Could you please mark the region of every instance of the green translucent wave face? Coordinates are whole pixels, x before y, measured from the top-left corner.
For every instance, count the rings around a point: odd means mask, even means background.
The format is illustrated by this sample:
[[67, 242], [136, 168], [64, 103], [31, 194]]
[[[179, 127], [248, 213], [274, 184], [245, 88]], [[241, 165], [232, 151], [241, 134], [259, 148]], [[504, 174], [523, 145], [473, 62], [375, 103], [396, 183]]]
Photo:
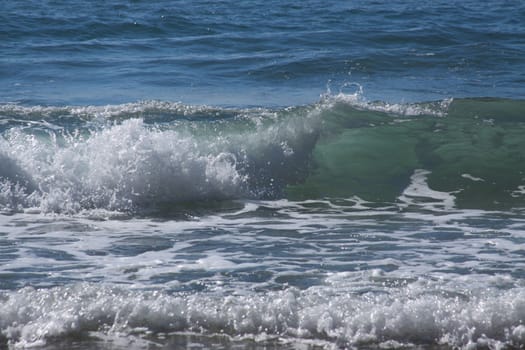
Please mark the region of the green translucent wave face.
[[[410, 183], [410, 178], [416, 169], [424, 169], [431, 172], [428, 176], [428, 186], [435, 191], [454, 192], [457, 207], [473, 208], [522, 207], [525, 200], [525, 195], [520, 192], [520, 186], [525, 185], [525, 101], [494, 99], [464, 99], [453, 101], [442, 116], [419, 113], [413, 117], [389, 112], [388, 107], [376, 112], [368, 107], [360, 108], [339, 102], [325, 112], [323, 119], [324, 123], [320, 138], [312, 154], [313, 169], [305, 181], [299, 185], [289, 186], [286, 191], [291, 198], [338, 197], [358, 196], [367, 200], [393, 202]], [[420, 110], [424, 111], [425, 105], [419, 105]]]

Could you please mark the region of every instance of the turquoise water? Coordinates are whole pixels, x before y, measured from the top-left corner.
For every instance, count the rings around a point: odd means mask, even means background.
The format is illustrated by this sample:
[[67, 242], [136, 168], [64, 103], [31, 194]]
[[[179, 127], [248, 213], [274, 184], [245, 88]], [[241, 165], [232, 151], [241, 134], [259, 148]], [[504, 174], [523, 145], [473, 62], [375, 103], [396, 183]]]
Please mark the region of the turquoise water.
[[325, 349], [350, 348], [501, 349], [522, 348], [525, 343], [525, 217], [523, 212], [525, 192], [525, 6], [520, 2], [323, 2], [91, 1], [4, 1], [0, 19], [0, 348], [87, 349]]

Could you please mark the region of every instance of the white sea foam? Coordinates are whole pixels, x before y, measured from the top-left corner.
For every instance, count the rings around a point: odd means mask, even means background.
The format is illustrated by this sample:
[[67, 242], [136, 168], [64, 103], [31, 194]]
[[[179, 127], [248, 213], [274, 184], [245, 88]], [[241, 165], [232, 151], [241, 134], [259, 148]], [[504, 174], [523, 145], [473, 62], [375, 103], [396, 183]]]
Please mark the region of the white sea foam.
[[[403, 203], [381, 207], [357, 198], [295, 202], [288, 200], [264, 201], [254, 200], [238, 202], [233, 209], [183, 221], [139, 219], [95, 221], [77, 216], [16, 214], [0, 217], [5, 245], [0, 246], [0, 256], [9, 256], [8, 262], [0, 265], [8, 291], [0, 292], [0, 330], [10, 343], [22, 347], [34, 346], [86, 333], [109, 339], [127, 339], [134, 336], [161, 337], [167, 333], [224, 334], [245, 339], [280, 339], [293, 343], [310, 342], [325, 347], [434, 345], [438, 344], [467, 349], [486, 346], [523, 346], [523, 330], [525, 286], [517, 276], [522, 273], [521, 248], [515, 242], [523, 238], [524, 225], [520, 215], [500, 221], [501, 213], [446, 209], [442, 196], [423, 190], [430, 198], [415, 198], [412, 206], [435, 202], [421, 211], [402, 207]], [[497, 229], [490, 229], [479, 222], [491, 222]], [[20, 288], [27, 283], [45, 289]], [[416, 180], [423, 180], [425, 175], [422, 170]]]
[[421, 281], [395, 287], [377, 286], [383, 290], [355, 293], [348, 289], [343, 293], [336, 287], [315, 287], [302, 291], [291, 288], [283, 291], [226, 296], [202, 293], [187, 295], [170, 295], [160, 292], [127, 291], [114, 287], [85, 284], [38, 290], [28, 288], [2, 294], [3, 301], [0, 307], [0, 326], [4, 335], [11, 344], [25, 347], [45, 344], [49, 339], [78, 333], [97, 332], [116, 337], [152, 331], [165, 333], [186, 331], [256, 337], [263, 334], [291, 339], [317, 339], [341, 346], [402, 344], [443, 345], [468, 349], [489, 345], [490, 348], [508, 345], [519, 347], [524, 345], [525, 292], [523, 288], [510, 289], [450, 290], [449, 286], [427, 281]]
[[18, 104], [0, 104], [0, 113], [20, 117], [31, 117], [46, 118], [52, 116], [65, 116], [95, 118], [109, 118], [118, 116], [139, 117], [148, 112], [168, 112], [173, 114], [186, 115], [193, 115], [200, 112], [212, 112], [217, 110], [211, 107], [204, 105], [199, 106], [184, 104], [180, 102], [175, 102], [151, 100], [115, 105], [109, 105], [95, 106], [91, 105], [85, 106], [65, 106], [61, 107], [57, 106], [26, 106]]
[[461, 175], [462, 178], [468, 179], [475, 182], [484, 182], [485, 180], [481, 178], [473, 176], [469, 174], [465, 174], [467, 173]]
[[443, 117], [447, 115], [450, 104], [453, 102], [453, 99], [445, 99], [436, 102], [422, 103], [391, 103], [380, 101], [369, 101], [364, 95], [362, 87], [358, 84], [356, 93], [346, 93], [340, 92], [336, 94], [332, 94], [330, 90], [322, 96], [322, 101], [329, 104], [338, 103], [344, 103], [360, 109], [379, 112], [401, 116], [421, 116], [426, 115], [439, 117]]
[[416, 169], [411, 177], [411, 182], [409, 185], [398, 198], [403, 203], [406, 205], [416, 205], [430, 210], [438, 208], [442, 210], [452, 210], [455, 206], [455, 198], [452, 193], [436, 191], [430, 188], [427, 183], [427, 176], [432, 172], [422, 169]]
[[[190, 122], [163, 127], [147, 125], [142, 118], [125, 119], [117, 123], [104, 123], [97, 127], [68, 133], [61, 131], [47, 131], [43, 134], [28, 132], [22, 127], [13, 128], [0, 137], [0, 160], [3, 166], [0, 170], [0, 207], [14, 210], [33, 207], [45, 212], [77, 212], [88, 209], [127, 210], [141, 206], [207, 199], [248, 198], [278, 190], [294, 167], [305, 161], [314, 144], [318, 121], [315, 111], [308, 115], [277, 122], [266, 123], [263, 119], [273, 118], [270, 112], [261, 111], [260, 115], [235, 122], [228, 126], [214, 124], [199, 126]], [[69, 108], [68, 113], [86, 113], [94, 117], [100, 112], [106, 119], [115, 113], [125, 114], [142, 112], [146, 109], [163, 108], [173, 113], [173, 109], [185, 109], [178, 104], [174, 106], [150, 102], [144, 106], [140, 104], [106, 107], [86, 107], [78, 111]], [[198, 113], [192, 109], [189, 113]]]
[[512, 192], [511, 195], [514, 197], [519, 197], [525, 195], [525, 185], [519, 185], [517, 189]]
[[31, 175], [31, 180], [39, 186], [36, 196], [28, 199], [45, 211], [78, 211], [84, 207], [97, 207], [121, 209], [129, 208], [135, 202], [146, 202], [151, 198], [156, 198], [160, 201], [178, 201], [205, 197], [222, 196], [226, 197], [238, 195], [246, 178], [236, 170], [235, 156], [226, 152], [208, 152], [191, 137], [174, 131], [159, 131], [145, 129], [141, 120], [133, 119], [104, 130], [88, 138], [74, 138], [64, 141], [68, 144], [64, 148], [57, 142], [51, 142], [14, 130], [10, 133], [7, 150], [25, 172]]

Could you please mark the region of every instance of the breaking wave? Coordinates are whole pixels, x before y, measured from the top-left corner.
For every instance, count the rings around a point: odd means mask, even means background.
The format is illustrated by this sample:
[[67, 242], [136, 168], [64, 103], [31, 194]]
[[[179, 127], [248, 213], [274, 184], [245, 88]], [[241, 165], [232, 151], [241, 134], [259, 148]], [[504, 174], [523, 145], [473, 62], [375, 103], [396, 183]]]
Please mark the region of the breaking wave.
[[230, 296], [199, 293], [188, 295], [172, 295], [157, 291], [131, 291], [116, 287], [81, 284], [45, 289], [24, 288], [16, 292], [2, 292], [0, 325], [5, 343], [24, 347], [37, 346], [69, 337], [91, 334], [100, 337], [151, 337], [163, 339], [178, 332], [191, 332], [197, 335], [219, 335], [231, 337], [299, 342], [313, 341], [317, 345], [332, 344], [338, 347], [359, 346], [375, 346], [390, 348], [400, 348], [410, 346], [444, 346], [467, 349], [484, 348], [522, 347], [525, 343], [525, 292], [522, 287], [506, 290], [494, 287], [473, 290], [436, 284], [443, 282], [422, 281], [414, 282], [381, 280], [381, 276], [368, 276], [378, 282], [376, 288], [360, 290], [355, 288], [348, 290], [340, 281], [350, 277], [342, 273], [327, 279], [331, 286], [315, 287], [302, 291], [291, 288], [281, 291], [262, 293], [246, 293]]
[[108, 106], [63, 107], [25, 106], [9, 104], [0, 106], [0, 207], [4, 210], [30, 210], [73, 213], [93, 209], [128, 211], [151, 209], [180, 203], [245, 198], [280, 198], [301, 199], [356, 196], [373, 201], [396, 201], [410, 183], [414, 170], [423, 169], [429, 172], [428, 179], [431, 188], [454, 195], [458, 206], [473, 207], [521, 206], [523, 202], [525, 143], [522, 136], [525, 128], [525, 102], [518, 100], [486, 99], [453, 99], [426, 103], [394, 104], [367, 101], [359, 93], [351, 95], [326, 95], [317, 104], [277, 109], [228, 109], [155, 101]]

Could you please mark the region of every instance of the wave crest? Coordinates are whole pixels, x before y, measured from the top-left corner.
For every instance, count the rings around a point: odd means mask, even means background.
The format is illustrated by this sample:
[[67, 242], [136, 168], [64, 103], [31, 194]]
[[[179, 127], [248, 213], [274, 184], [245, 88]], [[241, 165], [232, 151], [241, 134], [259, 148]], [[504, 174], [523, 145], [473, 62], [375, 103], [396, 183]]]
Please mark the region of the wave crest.
[[128, 118], [117, 121], [107, 120], [101, 124], [86, 123], [69, 129], [19, 126], [8, 129], [0, 139], [1, 147], [0, 156], [5, 166], [0, 171], [0, 179], [3, 184], [0, 204], [6, 209], [15, 209], [13, 197], [25, 207], [32, 206], [46, 212], [76, 212], [86, 209], [99, 208], [122, 211], [174, 203], [192, 201], [273, 196], [294, 176], [299, 176], [298, 167], [306, 165], [318, 131], [318, 119], [315, 113], [295, 114], [283, 118], [263, 112], [253, 117], [238, 111], [232, 119], [225, 116], [203, 120], [194, 116], [188, 120], [164, 123], [147, 123], [144, 118]]
[[316, 104], [271, 110], [262, 108], [238, 109], [189, 106], [178, 103], [151, 101], [114, 106], [58, 107], [25, 107], [14, 105], [1, 105], [0, 142], [0, 180], [3, 184], [0, 205], [5, 209], [36, 207], [44, 211], [76, 212], [94, 208], [123, 211], [174, 203], [241, 198], [276, 198], [303, 199], [358, 196], [369, 201], [395, 202], [410, 183], [416, 169], [427, 169], [429, 188], [445, 193], [454, 193], [458, 207], [494, 208], [499, 206], [514, 207], [522, 205], [524, 144], [523, 137], [525, 103], [518, 100], [488, 99], [452, 99], [424, 103], [394, 104], [367, 101], [359, 91], [354, 94], [327, 94]]

